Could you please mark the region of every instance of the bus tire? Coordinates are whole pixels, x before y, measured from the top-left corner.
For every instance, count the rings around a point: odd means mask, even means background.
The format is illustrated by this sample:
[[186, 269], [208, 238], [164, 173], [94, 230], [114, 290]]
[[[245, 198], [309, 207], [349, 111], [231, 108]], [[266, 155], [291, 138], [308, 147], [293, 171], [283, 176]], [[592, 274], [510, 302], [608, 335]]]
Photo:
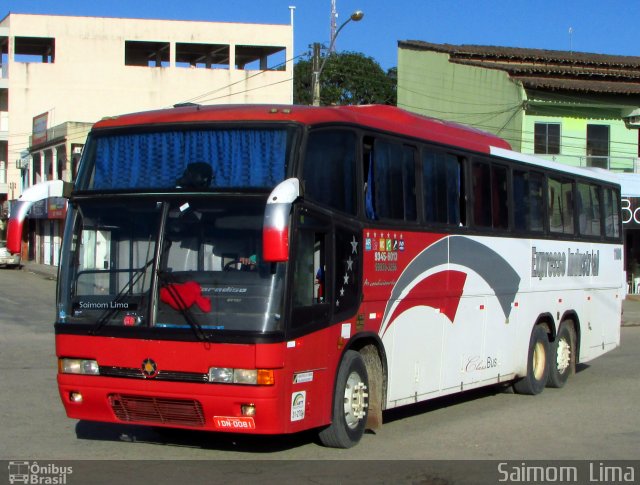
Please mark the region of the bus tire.
[[350, 350], [345, 353], [337, 375], [332, 413], [332, 423], [326, 428], [320, 431], [319, 438], [324, 446], [336, 448], [350, 448], [359, 442], [364, 432], [368, 414], [368, 377], [364, 361], [359, 352]]
[[553, 388], [562, 388], [571, 374], [575, 372], [576, 357], [575, 354], [575, 335], [572, 321], [568, 321], [562, 324], [554, 342], [550, 345], [549, 360], [549, 373], [547, 382], [547, 386]]
[[526, 376], [522, 378], [514, 383], [513, 387], [515, 391], [520, 394], [534, 395], [542, 392], [546, 386], [549, 370], [549, 342], [547, 334], [544, 328], [540, 325], [535, 325], [531, 334], [528, 352]]

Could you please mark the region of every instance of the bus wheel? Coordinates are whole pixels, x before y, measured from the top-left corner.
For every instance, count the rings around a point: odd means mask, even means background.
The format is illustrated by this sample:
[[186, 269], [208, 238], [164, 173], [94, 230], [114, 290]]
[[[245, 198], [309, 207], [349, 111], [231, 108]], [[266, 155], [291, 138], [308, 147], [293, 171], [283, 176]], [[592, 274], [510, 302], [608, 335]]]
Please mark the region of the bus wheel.
[[531, 334], [528, 353], [527, 370], [526, 376], [514, 383], [513, 387], [516, 392], [522, 394], [534, 395], [541, 393], [546, 385], [549, 371], [548, 359], [549, 351], [549, 343], [546, 331], [541, 325], [536, 325], [533, 329]]
[[561, 326], [554, 343], [550, 344], [550, 352], [549, 373], [547, 383], [547, 387], [558, 388], [563, 387], [569, 377], [575, 370], [575, 340], [572, 322], [565, 322]]
[[365, 364], [360, 353], [351, 350], [346, 352], [340, 366], [337, 376], [334, 394], [333, 413], [332, 423], [318, 434], [322, 445], [337, 448], [350, 448], [359, 442], [364, 432], [368, 413], [368, 378]]

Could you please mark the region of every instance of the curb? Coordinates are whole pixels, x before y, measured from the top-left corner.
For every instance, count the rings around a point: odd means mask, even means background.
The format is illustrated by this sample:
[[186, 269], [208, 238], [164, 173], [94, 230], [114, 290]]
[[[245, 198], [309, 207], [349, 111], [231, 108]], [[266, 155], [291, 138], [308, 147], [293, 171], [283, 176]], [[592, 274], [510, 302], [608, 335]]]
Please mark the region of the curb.
[[28, 264], [28, 263], [26, 264], [22, 264], [19, 268], [20, 270], [28, 272], [39, 275], [51, 280], [57, 280], [57, 267], [51, 267], [51, 270], [47, 267], [42, 268], [37, 265]]

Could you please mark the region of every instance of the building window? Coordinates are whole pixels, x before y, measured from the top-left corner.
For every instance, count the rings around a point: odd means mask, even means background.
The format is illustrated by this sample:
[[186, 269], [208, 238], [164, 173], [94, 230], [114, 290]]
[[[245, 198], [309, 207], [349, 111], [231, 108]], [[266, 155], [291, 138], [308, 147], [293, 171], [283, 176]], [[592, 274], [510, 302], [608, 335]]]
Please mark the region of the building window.
[[25, 37], [15, 37], [14, 44], [15, 53], [14, 58], [16, 62], [33, 63], [54, 63], [55, 57], [55, 38]]
[[236, 68], [240, 70], [285, 70], [286, 64], [285, 47], [271, 46], [249, 46], [237, 45], [235, 51], [235, 60]]
[[176, 43], [176, 67], [182, 67], [208, 69], [229, 69], [230, 61], [230, 46], [226, 44], [209, 44], [187, 43]]
[[587, 150], [587, 166], [594, 167], [598, 167], [607, 169], [609, 166], [609, 151], [610, 129], [609, 125], [603, 125], [587, 124], [587, 138], [586, 142]]
[[159, 67], [168, 67], [170, 60], [170, 44], [166, 42], [129, 41], [125, 41], [125, 65], [130, 66]]
[[539, 154], [560, 154], [560, 123], [535, 123], [534, 142], [534, 153]]

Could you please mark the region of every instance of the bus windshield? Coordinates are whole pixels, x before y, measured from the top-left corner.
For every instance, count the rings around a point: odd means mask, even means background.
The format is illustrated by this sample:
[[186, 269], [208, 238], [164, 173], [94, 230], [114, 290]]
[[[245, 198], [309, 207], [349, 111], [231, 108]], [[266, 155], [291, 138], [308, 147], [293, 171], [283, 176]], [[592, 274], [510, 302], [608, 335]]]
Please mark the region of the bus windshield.
[[224, 128], [218, 127], [147, 131], [142, 132], [120, 131], [97, 132], [91, 135], [84, 153], [82, 165], [76, 184], [76, 190], [87, 191], [170, 189], [207, 190], [241, 187], [245, 189], [270, 189], [285, 178], [295, 131], [294, 127], [264, 125], [260, 127], [246, 127]]
[[114, 327], [152, 327], [158, 329], [195, 329], [196, 333], [253, 332], [265, 333], [281, 330], [281, 317], [284, 265], [261, 261], [262, 220], [267, 196], [185, 196], [176, 194], [172, 196], [142, 198], [130, 196], [75, 201], [75, 208], [69, 213], [72, 220], [62, 263], [58, 316], [59, 323], [92, 325], [95, 332]]

